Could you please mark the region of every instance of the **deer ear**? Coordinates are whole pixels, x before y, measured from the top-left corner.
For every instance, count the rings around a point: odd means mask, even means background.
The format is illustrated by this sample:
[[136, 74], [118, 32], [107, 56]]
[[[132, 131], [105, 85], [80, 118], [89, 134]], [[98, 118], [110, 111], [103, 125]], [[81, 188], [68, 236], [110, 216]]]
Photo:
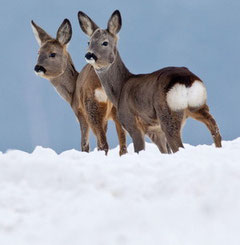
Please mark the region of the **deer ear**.
[[44, 31], [44, 30], [34, 23], [34, 21], [31, 21], [31, 25], [33, 30], [33, 32], [37, 41], [40, 47], [44, 42], [45, 42], [52, 39], [53, 38]]
[[115, 10], [110, 18], [108, 22], [108, 25], [107, 30], [111, 33], [115, 35], [120, 31], [122, 24], [121, 15], [119, 11], [117, 10]]
[[83, 32], [89, 36], [89, 37], [93, 34], [95, 30], [99, 28], [91, 19], [91, 18], [86, 15], [86, 14], [81, 11], [79, 11], [78, 16], [80, 26]]
[[57, 32], [57, 34], [56, 38], [62, 45], [66, 45], [71, 39], [72, 35], [72, 29], [70, 21], [67, 19], [65, 19], [62, 23]]

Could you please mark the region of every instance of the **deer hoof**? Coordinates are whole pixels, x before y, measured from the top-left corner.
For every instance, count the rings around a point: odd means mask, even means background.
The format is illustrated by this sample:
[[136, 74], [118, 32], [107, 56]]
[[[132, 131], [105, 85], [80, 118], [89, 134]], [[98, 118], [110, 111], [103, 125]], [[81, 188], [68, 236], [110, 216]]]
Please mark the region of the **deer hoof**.
[[119, 152], [120, 157], [121, 156], [127, 153], [128, 153], [127, 148], [128, 147], [125, 146], [121, 147], [121, 148]]

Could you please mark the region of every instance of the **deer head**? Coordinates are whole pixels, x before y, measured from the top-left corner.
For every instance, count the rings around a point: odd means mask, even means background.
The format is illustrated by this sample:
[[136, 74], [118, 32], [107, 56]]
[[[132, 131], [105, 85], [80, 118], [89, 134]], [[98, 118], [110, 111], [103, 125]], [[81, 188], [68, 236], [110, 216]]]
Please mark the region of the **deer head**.
[[49, 35], [41, 28], [32, 21], [32, 28], [37, 41], [40, 47], [38, 54], [39, 54], [37, 63], [34, 69], [36, 74], [47, 79], [55, 78], [63, 74], [67, 66], [68, 57], [69, 55], [67, 51], [67, 45], [71, 39], [72, 33], [72, 29], [70, 21], [66, 18], [62, 23], [57, 32], [56, 39], [53, 38]]
[[120, 31], [122, 22], [120, 13], [117, 9], [110, 18], [108, 22], [107, 29], [101, 29], [84, 13], [80, 11], [78, 14], [78, 17], [81, 29], [90, 37], [88, 50], [85, 56], [87, 62], [91, 64], [95, 69], [99, 70], [108, 68], [114, 61], [116, 57], [117, 53], [117, 44], [118, 38], [117, 33]]

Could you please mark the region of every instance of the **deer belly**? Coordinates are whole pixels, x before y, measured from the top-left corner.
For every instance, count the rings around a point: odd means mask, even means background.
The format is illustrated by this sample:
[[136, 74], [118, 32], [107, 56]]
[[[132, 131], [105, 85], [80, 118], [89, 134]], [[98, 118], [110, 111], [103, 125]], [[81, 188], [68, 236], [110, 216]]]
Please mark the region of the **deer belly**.
[[183, 110], [187, 108], [196, 108], [200, 107], [206, 103], [207, 98], [207, 94], [206, 89], [204, 85], [201, 81], [195, 80], [197, 81], [194, 81], [191, 87], [187, 87], [183, 84], [177, 84], [172, 87], [168, 92], [166, 97], [168, 105], [173, 111]]

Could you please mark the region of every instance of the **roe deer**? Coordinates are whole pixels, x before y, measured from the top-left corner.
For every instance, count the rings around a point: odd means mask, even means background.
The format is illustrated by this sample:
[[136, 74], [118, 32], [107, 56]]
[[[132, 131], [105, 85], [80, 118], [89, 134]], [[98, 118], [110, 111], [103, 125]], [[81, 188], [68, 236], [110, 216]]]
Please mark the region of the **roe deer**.
[[181, 138], [181, 130], [187, 117], [191, 117], [204, 123], [210, 131], [213, 137], [216, 147], [221, 147], [221, 138], [217, 124], [212, 116], [206, 103], [207, 96], [206, 89], [200, 78], [184, 67], [167, 67], [154, 72], [150, 74], [145, 74], [135, 75], [129, 72], [121, 59], [117, 49], [118, 33], [121, 27], [121, 17], [120, 13], [117, 9], [109, 19], [107, 29], [101, 29], [84, 13], [80, 11], [78, 17], [81, 29], [90, 37], [89, 47], [85, 57], [87, 62], [93, 66], [105, 90], [108, 97], [117, 109], [119, 119], [124, 128], [128, 131], [133, 140], [134, 148], [135, 152], [139, 152], [145, 148], [144, 134], [147, 134], [158, 147], [161, 152], [167, 153], [167, 145], [163, 143], [165, 136], [172, 152], [176, 152], [183, 146]]
[[108, 99], [94, 70], [91, 65], [86, 65], [80, 73], [76, 71], [70, 55], [67, 50], [67, 45], [71, 39], [72, 33], [71, 22], [67, 19], [65, 19], [59, 28], [55, 39], [50, 36], [41, 28], [32, 21], [32, 27], [36, 38], [40, 46], [39, 54], [37, 64], [34, 69], [37, 74], [44, 78], [48, 79], [52, 84], [60, 95], [70, 104], [80, 124], [81, 134], [81, 147], [82, 151], [89, 152], [89, 126], [96, 136], [98, 149], [104, 150], [107, 155], [109, 146], [106, 139], [107, 123], [108, 119], [113, 119], [115, 123], [120, 145], [120, 155], [127, 153], [126, 142], [126, 134], [118, 120], [116, 114], [116, 109]]

